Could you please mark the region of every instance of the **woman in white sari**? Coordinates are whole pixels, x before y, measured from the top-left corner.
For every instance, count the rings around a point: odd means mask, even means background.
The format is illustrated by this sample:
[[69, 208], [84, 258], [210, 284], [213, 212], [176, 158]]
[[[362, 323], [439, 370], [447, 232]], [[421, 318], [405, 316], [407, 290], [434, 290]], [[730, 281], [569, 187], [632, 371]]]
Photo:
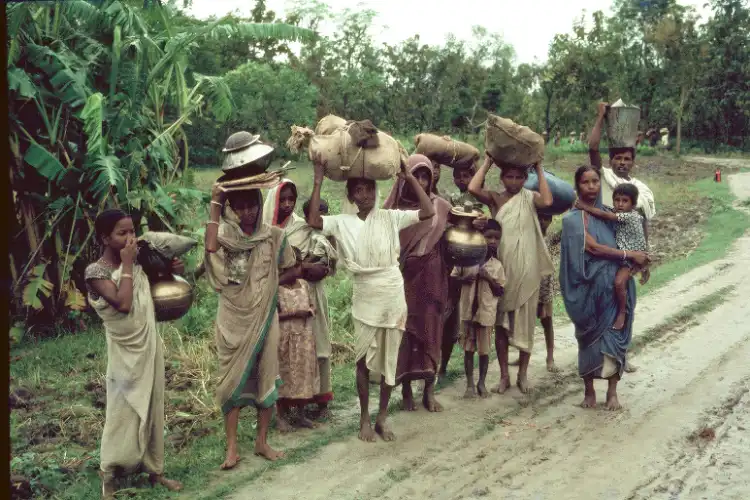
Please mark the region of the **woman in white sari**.
[[[165, 478], [163, 474], [164, 456], [164, 363], [162, 341], [157, 330], [154, 307], [148, 280], [142, 268], [136, 264], [136, 239], [132, 218], [120, 210], [107, 210], [98, 216], [95, 223], [96, 233], [104, 248], [102, 258], [88, 266], [85, 273], [89, 302], [103, 320], [107, 339], [107, 370], [106, 381], [107, 393], [106, 416], [101, 445], [102, 498], [113, 498], [115, 491], [115, 476], [120, 473], [129, 474], [141, 471], [148, 473], [151, 484], [160, 484], [175, 492], [183, 488], [179, 482]], [[179, 261], [174, 261], [173, 270], [180, 266]]]

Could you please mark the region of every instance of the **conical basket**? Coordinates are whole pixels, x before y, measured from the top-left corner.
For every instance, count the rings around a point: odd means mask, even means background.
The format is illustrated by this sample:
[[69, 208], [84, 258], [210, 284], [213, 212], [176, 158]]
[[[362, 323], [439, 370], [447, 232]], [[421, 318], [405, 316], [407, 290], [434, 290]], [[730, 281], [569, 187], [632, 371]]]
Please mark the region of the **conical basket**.
[[609, 108], [606, 117], [606, 123], [607, 135], [610, 148], [635, 148], [638, 132], [638, 127], [640, 119], [640, 108], [636, 106], [627, 105], [620, 100]]

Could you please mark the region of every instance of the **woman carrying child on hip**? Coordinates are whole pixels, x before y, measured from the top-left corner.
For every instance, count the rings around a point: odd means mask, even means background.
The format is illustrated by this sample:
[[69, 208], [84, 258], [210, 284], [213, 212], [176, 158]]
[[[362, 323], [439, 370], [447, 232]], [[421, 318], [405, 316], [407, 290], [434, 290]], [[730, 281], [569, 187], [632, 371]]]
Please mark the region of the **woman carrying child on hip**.
[[599, 219], [616, 223], [615, 237], [618, 249], [622, 251], [622, 264], [616, 274], [614, 283], [618, 312], [613, 326], [614, 330], [620, 330], [624, 327], [626, 318], [627, 285], [630, 278], [637, 273], [641, 272], [641, 284], [645, 284], [651, 275], [648, 265], [640, 266], [628, 259], [628, 251], [647, 252], [648, 248], [645, 237], [643, 223], [643, 217], [635, 208], [638, 202], [638, 189], [634, 184], [624, 183], [615, 187], [613, 191], [613, 200], [614, 212], [599, 209], [580, 200], [576, 201], [575, 207], [586, 212]]

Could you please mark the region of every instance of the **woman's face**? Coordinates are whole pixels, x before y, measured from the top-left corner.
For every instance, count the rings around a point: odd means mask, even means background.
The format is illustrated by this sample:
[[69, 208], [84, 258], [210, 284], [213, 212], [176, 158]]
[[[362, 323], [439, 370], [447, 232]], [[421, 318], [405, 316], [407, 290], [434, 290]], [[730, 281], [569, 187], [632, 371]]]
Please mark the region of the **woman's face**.
[[113, 230], [109, 235], [104, 237], [103, 240], [104, 245], [109, 247], [114, 251], [118, 252], [124, 248], [129, 238], [135, 238], [135, 231], [133, 222], [131, 217], [125, 217], [117, 222]]
[[596, 172], [592, 170], [588, 170], [582, 175], [578, 183], [577, 188], [579, 197], [585, 201], [591, 203], [595, 202], [600, 190], [600, 179]]
[[255, 228], [260, 208], [260, 205], [256, 196], [248, 196], [233, 200], [230, 203], [232, 209], [238, 217], [240, 221], [240, 226], [244, 229], [250, 229]]
[[278, 219], [279, 222], [283, 222], [291, 215], [295, 208], [297, 195], [291, 185], [285, 185], [281, 190], [279, 196]]
[[430, 169], [421, 167], [415, 170], [414, 175], [420, 185], [425, 193], [429, 193], [430, 189], [431, 179], [432, 181]]
[[506, 167], [502, 169], [501, 180], [505, 188], [510, 194], [514, 195], [520, 192], [528, 178], [524, 168]]

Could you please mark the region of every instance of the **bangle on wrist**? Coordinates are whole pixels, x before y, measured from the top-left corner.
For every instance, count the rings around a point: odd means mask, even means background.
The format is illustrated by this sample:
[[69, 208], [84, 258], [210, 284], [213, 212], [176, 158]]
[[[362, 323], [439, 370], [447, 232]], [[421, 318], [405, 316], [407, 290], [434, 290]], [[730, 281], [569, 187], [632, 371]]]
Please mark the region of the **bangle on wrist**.
[[223, 204], [217, 201], [213, 200], [211, 200], [210, 203], [212, 205], [217, 205], [215, 206], [223, 207]]
[[134, 277], [130, 274], [123, 273], [120, 277], [122, 279], [128, 278], [132, 280], [133, 278]]
[[218, 226], [220, 223], [218, 221], [208, 220], [206, 223], [207, 225], [212, 224], [214, 224]]

